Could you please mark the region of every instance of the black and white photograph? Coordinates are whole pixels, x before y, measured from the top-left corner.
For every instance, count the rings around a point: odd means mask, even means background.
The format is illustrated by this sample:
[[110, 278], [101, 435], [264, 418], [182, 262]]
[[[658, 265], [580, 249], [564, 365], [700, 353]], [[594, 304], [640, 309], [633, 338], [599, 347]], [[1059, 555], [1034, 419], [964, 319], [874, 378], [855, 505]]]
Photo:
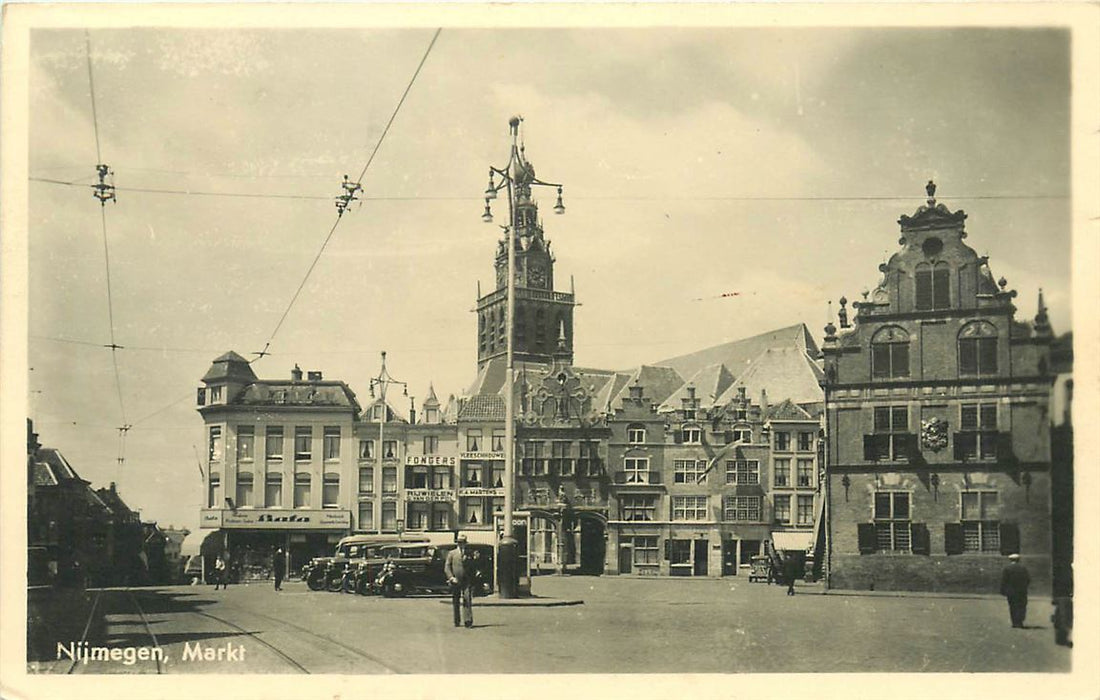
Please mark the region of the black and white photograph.
[[[1095, 433], [1097, 386], [1097, 5], [536, 6], [454, 4], [390, 6], [46, 6], [5, 6], [3, 184], [3, 696], [119, 697], [604, 696], [1096, 697], [1096, 642]], [[298, 679], [323, 674], [335, 689]]]

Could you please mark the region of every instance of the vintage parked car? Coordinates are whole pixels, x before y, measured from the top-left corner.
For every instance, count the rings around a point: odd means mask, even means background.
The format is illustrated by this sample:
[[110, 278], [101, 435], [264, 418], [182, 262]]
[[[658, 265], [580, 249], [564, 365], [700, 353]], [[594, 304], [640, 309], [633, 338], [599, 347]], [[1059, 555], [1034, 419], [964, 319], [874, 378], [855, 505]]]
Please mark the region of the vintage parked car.
[[772, 564], [769, 557], [762, 555], [757, 555], [752, 557], [750, 561], [749, 580], [751, 582], [763, 580], [763, 582], [775, 577], [772, 571]]
[[[344, 538], [337, 544], [333, 557], [315, 557], [302, 568], [302, 578], [311, 590], [339, 590], [344, 571], [348, 564], [356, 564], [360, 561], [370, 557], [376, 557], [381, 547], [401, 542], [426, 542], [427, 538], [420, 535], [374, 534], [356, 534]], [[338, 577], [333, 589], [333, 577]]]
[[[444, 574], [444, 565], [447, 554], [458, 545], [452, 544], [437, 545], [421, 544], [402, 544], [383, 547], [380, 555], [388, 562], [375, 580], [375, 587], [383, 596], [396, 597], [418, 593], [449, 593], [449, 585]], [[466, 546], [475, 561], [476, 595], [487, 595], [493, 591], [493, 546], [481, 544], [471, 544]]]

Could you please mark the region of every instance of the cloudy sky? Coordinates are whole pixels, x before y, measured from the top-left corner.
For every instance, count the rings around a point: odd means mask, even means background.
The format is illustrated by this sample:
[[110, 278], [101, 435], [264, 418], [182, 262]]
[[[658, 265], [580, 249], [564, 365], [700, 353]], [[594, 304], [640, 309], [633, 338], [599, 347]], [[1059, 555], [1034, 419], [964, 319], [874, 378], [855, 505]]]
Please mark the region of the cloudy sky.
[[[897, 246], [897, 219], [923, 204], [925, 181], [935, 178], [940, 202], [968, 212], [968, 241], [1015, 290], [1021, 316], [1031, 318], [1042, 286], [1056, 333], [1070, 329], [1069, 34], [1058, 30], [996, 29], [444, 29], [363, 181], [366, 201], [346, 215], [256, 371], [262, 377], [284, 377], [294, 364], [347, 381], [363, 395], [385, 349], [390, 371], [422, 399], [431, 381], [442, 398], [469, 385], [476, 371], [474, 304], [478, 280], [489, 289], [498, 227], [480, 222], [487, 167], [508, 157], [508, 117], [522, 113], [527, 154], [542, 178], [565, 183], [566, 216], [550, 216], [551, 192], [542, 197], [560, 290], [574, 277], [578, 299], [575, 350], [579, 365], [623, 369], [802, 321], [820, 338], [829, 299], [854, 298], [878, 281], [877, 267]], [[46, 445], [60, 447], [81, 474], [99, 485], [118, 479], [124, 497], [148, 518], [194, 528], [202, 492], [195, 449], [203, 440], [193, 392], [212, 359], [230, 348], [248, 357], [267, 343], [336, 218], [333, 203], [342, 175], [360, 173], [432, 37], [433, 29], [373, 30], [37, 30], [32, 34], [30, 69], [29, 410]], [[43, 181], [91, 183], [97, 158], [96, 128], [102, 160], [114, 168], [119, 202], [106, 207], [110, 273], [121, 404], [108, 344], [111, 332], [100, 208], [89, 189]], [[120, 469], [117, 426], [132, 423]], [[88, 44], [95, 87], [95, 123], [89, 86]]]

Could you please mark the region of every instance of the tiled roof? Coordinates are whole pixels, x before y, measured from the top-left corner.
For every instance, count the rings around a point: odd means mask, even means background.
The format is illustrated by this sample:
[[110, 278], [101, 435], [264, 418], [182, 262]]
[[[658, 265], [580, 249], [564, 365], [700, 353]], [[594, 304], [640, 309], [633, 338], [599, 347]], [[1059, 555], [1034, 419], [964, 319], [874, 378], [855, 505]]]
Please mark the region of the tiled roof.
[[723, 364], [709, 366], [700, 370], [666, 399], [659, 407], [659, 412], [679, 410], [682, 406], [682, 400], [689, 396], [688, 386], [695, 388], [695, 396], [699, 401], [699, 408], [708, 408], [716, 404], [718, 398], [722, 396], [732, 385], [735, 378]]
[[466, 398], [458, 412], [458, 420], [465, 422], [492, 421], [505, 421], [505, 401], [500, 395], [476, 395]]
[[58, 450], [54, 448], [39, 448], [38, 453], [40, 463], [44, 464], [51, 472], [55, 481], [59, 482], [71, 480], [81, 480], [81, 478]]
[[627, 381], [612, 401], [612, 409], [621, 407], [623, 398], [629, 397], [629, 387], [636, 383], [643, 388], [643, 397], [648, 398], [655, 405], [660, 405], [677, 389], [684, 384], [684, 379], [674, 368], [667, 367], [643, 365], [630, 374]]
[[815, 358], [819, 353], [818, 348], [805, 324], [800, 323], [791, 326], [715, 346], [684, 355], [657, 362], [652, 364], [675, 368], [682, 376], [691, 376], [707, 366], [723, 363], [734, 376], [738, 376], [765, 350], [771, 348], [793, 347]]
[[724, 406], [736, 397], [738, 387], [744, 386], [747, 394], [754, 402], [758, 401], [762, 390], [766, 390], [769, 398], [779, 401], [788, 399], [797, 404], [809, 404], [823, 401], [823, 392], [819, 383], [823, 375], [815, 360], [797, 347], [767, 349], [758, 356], [716, 403]]
[[780, 403], [769, 407], [764, 419], [780, 421], [805, 421], [814, 419], [811, 415], [789, 399], [785, 399]]
[[249, 405], [326, 406], [339, 406], [358, 409], [359, 405], [353, 392], [342, 381], [305, 382], [273, 381], [264, 381], [251, 382], [233, 402], [234, 404]]
[[226, 380], [230, 379], [243, 382], [254, 382], [257, 378], [247, 360], [235, 352], [231, 351], [217, 357], [201, 380], [206, 382]]
[[35, 486], [56, 486], [58, 482], [49, 466], [42, 462], [35, 462], [33, 465], [33, 482]]

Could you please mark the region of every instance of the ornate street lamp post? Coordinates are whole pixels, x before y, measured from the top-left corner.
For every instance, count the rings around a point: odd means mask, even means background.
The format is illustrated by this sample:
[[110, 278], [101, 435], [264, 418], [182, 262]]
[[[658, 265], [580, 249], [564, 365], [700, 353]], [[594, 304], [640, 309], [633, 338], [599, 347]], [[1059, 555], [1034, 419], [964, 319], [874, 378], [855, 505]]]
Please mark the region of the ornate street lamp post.
[[[389, 417], [389, 409], [386, 399], [387, 390], [390, 384], [402, 386], [404, 396], [408, 396], [407, 389], [407, 383], [393, 379], [386, 368], [386, 351], [381, 351], [381, 366], [378, 376], [370, 379], [369, 389], [371, 398], [375, 397], [375, 389], [378, 388], [381, 401], [382, 411], [379, 422], [379, 442], [376, 454], [376, 462], [380, 480], [383, 479], [383, 490], [385, 469], [384, 465], [385, 453], [384, 427]], [[381, 531], [381, 516], [379, 516], [379, 531]]]
[[490, 204], [503, 189], [507, 194], [509, 223], [502, 227], [506, 233], [507, 256], [506, 346], [505, 403], [505, 460], [503, 532], [498, 546], [497, 569], [499, 595], [503, 598], [518, 597], [517, 542], [514, 537], [513, 522], [515, 484], [515, 414], [513, 390], [514, 376], [514, 310], [516, 202], [517, 197], [529, 198], [532, 185], [557, 188], [557, 199], [553, 210], [555, 214], [563, 214], [565, 210], [562, 201], [562, 185], [538, 180], [535, 176], [534, 170], [526, 160], [519, 139], [519, 128], [522, 118], [514, 115], [509, 121], [512, 144], [509, 161], [502, 169], [490, 165], [488, 186], [485, 192], [485, 209], [481, 220], [492, 224], [493, 218]]

